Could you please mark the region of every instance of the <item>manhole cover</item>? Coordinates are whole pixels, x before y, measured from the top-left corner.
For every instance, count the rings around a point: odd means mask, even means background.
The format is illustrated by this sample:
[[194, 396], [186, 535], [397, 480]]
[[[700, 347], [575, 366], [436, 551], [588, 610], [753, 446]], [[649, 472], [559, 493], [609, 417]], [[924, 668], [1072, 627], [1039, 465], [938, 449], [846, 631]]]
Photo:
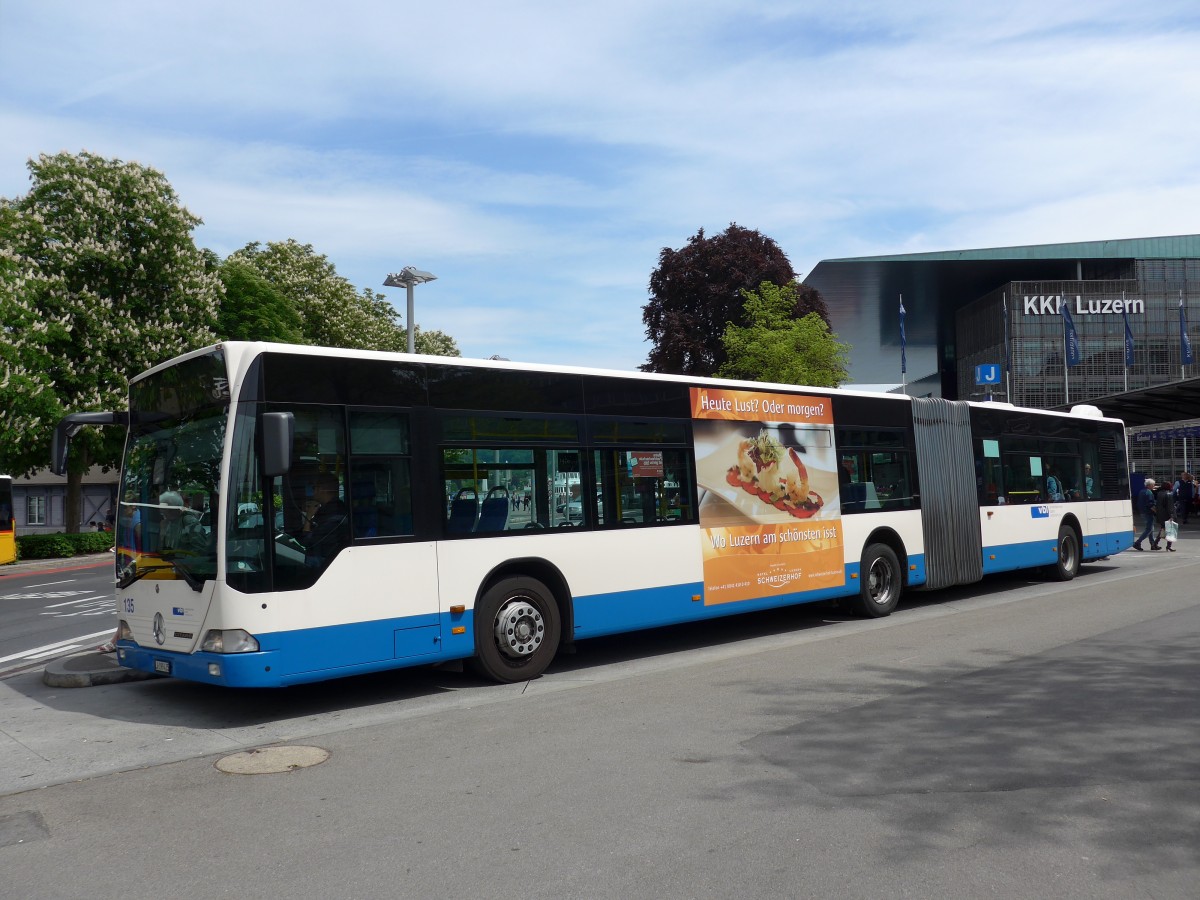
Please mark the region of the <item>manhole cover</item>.
[[223, 758], [216, 763], [216, 768], [224, 773], [245, 775], [283, 773], [298, 769], [317, 765], [326, 761], [331, 756], [329, 752], [321, 748], [309, 746], [285, 746], [260, 748], [234, 754]]

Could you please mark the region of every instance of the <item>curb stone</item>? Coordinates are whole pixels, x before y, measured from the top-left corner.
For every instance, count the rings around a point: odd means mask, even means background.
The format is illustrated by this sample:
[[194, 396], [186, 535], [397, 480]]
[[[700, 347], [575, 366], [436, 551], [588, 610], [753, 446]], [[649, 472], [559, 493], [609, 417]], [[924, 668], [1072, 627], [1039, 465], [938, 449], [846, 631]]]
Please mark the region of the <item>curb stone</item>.
[[156, 674], [124, 668], [117, 663], [114, 654], [106, 654], [92, 651], [54, 660], [47, 664], [43, 672], [43, 682], [49, 687], [74, 688], [113, 684], [163, 677]]

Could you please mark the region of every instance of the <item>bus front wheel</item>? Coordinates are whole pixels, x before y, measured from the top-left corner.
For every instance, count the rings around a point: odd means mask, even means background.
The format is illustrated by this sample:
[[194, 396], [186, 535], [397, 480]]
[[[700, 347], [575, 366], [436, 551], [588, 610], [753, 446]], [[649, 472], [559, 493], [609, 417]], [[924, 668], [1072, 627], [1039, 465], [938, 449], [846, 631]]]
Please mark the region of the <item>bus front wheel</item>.
[[860, 562], [860, 594], [854, 598], [853, 607], [861, 615], [872, 618], [888, 616], [895, 608], [899, 599], [903, 582], [899, 561], [894, 551], [887, 545], [878, 543], [866, 546]]
[[545, 670], [557, 652], [561, 630], [558, 609], [552, 594], [541, 582], [529, 577], [517, 576], [502, 579], [485, 592], [475, 610], [476, 655], [471, 665], [479, 675], [501, 682], [510, 683], [534, 678]]

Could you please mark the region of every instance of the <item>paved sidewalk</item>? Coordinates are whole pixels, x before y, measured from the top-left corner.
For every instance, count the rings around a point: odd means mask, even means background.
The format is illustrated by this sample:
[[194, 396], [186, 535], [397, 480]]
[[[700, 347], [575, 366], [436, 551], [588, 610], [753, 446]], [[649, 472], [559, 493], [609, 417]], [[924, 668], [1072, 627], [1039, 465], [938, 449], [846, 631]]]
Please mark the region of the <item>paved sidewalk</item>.
[[91, 554], [83, 554], [72, 557], [47, 559], [23, 560], [10, 564], [0, 566], [0, 578], [7, 576], [28, 574], [32, 572], [45, 571], [68, 571], [72, 569], [89, 568], [102, 564], [112, 565], [114, 557], [111, 550], [99, 553]]
[[114, 653], [89, 652], [54, 659], [44, 667], [42, 679], [43, 683], [51, 687], [70, 688], [96, 686], [161, 677], [152, 673], [137, 671], [120, 666]]

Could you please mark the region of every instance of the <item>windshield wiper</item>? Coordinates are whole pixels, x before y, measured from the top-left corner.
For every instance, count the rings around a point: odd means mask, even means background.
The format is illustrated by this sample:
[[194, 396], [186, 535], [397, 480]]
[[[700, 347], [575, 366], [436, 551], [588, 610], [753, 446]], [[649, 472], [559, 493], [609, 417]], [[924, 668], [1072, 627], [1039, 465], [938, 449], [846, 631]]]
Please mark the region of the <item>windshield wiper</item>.
[[[177, 572], [194, 591], [199, 592], [204, 582], [191, 573], [186, 567], [175, 561], [175, 553], [171, 551], [161, 551], [159, 557], [164, 561], [176, 572]], [[148, 566], [139, 570], [136, 563], [131, 563], [123, 572], [117, 582], [117, 588], [124, 589], [154, 571], [163, 567], [160, 566]]]
[[147, 567], [139, 571], [135, 563], [132, 562], [122, 570], [117, 579], [116, 585], [119, 589], [123, 589], [144, 577], [158, 567]]

